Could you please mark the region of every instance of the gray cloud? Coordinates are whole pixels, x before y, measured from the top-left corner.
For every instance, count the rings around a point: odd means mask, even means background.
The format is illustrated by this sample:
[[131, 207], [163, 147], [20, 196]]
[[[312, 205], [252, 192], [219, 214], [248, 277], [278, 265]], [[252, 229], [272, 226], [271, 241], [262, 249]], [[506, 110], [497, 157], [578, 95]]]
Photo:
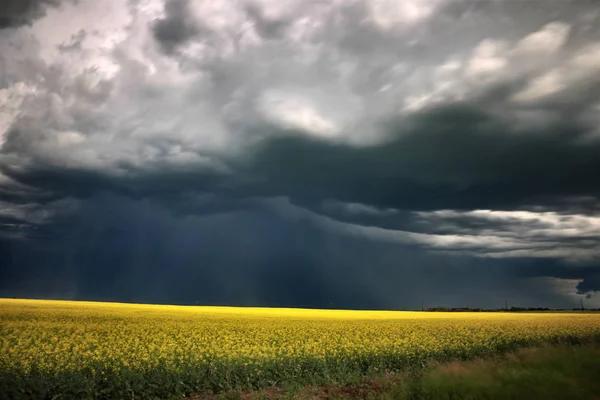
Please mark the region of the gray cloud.
[[[562, 258], [575, 263], [599, 262], [600, 256], [600, 221], [597, 216], [590, 216], [575, 214], [559, 214], [555, 212], [501, 211], [480, 210], [465, 212], [458, 212], [449, 210], [430, 212], [418, 212], [418, 218], [428, 226], [445, 235], [454, 235], [458, 238], [477, 236], [495, 238], [491, 242], [491, 246], [482, 246], [471, 250], [476, 255], [492, 257], [529, 257]], [[494, 242], [508, 244], [504, 248], [494, 249]]]
[[[390, 282], [405, 285], [420, 278], [422, 290], [440, 302], [474, 302], [511, 295], [527, 302], [571, 303], [579, 293], [595, 291], [598, 231], [590, 227], [597, 220], [600, 137], [600, 17], [592, 1], [561, 1], [532, 5], [521, 2], [437, 0], [311, 2], [254, 0], [228, 2], [164, 1], [66, 2], [44, 17], [42, 3], [27, 3], [0, 36], [0, 192], [0, 223], [4, 247], [10, 249], [0, 268], [23, 293], [34, 293], [37, 259], [51, 259], [38, 275], [62, 270], [56, 289], [80, 298], [125, 296], [123, 288], [146, 269], [159, 282], [169, 279], [168, 288], [140, 288], [136, 300], [193, 302], [192, 295], [170, 297], [185, 278], [223, 289], [230, 275], [254, 283], [246, 290], [236, 283], [221, 294], [209, 291], [203, 302], [326, 305], [336, 274], [348, 276], [336, 301], [350, 307], [414, 305], [410, 296], [396, 296]], [[96, 290], [88, 283], [102, 276], [107, 265], [105, 285]], [[72, 241], [72, 235], [89, 235], [98, 243]], [[289, 292], [294, 281], [305, 281], [306, 291]], [[555, 260], [561, 267], [542, 269], [540, 260]], [[201, 237], [204, 242], [198, 250], [184, 237]], [[161, 248], [164, 255], [144, 253], [144, 247]], [[98, 257], [91, 270], [75, 267]], [[108, 222], [95, 234], [92, 227], [107, 218]], [[456, 296], [445, 297], [444, 281]], [[588, 264], [585, 274], [572, 264]], [[282, 291], [267, 288], [284, 281]], [[174, 239], [159, 244], [165, 234]], [[399, 259], [406, 266], [395, 271]]]
[[44, 16], [48, 6], [58, 6], [64, 0], [7, 0], [4, 1], [0, 10], [0, 29], [12, 28], [27, 24], [30, 24], [35, 20]]
[[191, 19], [189, 7], [189, 1], [185, 0], [177, 0], [166, 2], [165, 7], [166, 16], [155, 23], [153, 29], [156, 40], [161, 43], [164, 50], [171, 53], [176, 47], [200, 32]]

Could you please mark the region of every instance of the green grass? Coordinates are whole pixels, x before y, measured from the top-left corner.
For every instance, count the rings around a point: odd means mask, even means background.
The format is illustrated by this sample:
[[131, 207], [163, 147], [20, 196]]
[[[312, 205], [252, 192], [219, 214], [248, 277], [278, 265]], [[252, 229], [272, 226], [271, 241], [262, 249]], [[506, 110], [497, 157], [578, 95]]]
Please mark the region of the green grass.
[[561, 399], [600, 399], [600, 346], [578, 346], [547, 347], [519, 351], [506, 358], [495, 360], [446, 364], [425, 372], [422, 377], [414, 380], [408, 384], [395, 387], [389, 395], [390, 398], [406, 399], [491, 399]]
[[600, 399], [600, 344], [588, 344], [579, 346], [551, 346], [523, 349], [500, 356], [470, 361], [458, 361], [431, 364], [425, 368], [400, 373], [368, 378], [358, 382], [289, 389], [273, 389], [251, 393], [232, 392], [221, 395], [222, 399], [268, 399], [281, 398], [304, 399], [333, 399], [356, 398], [412, 400], [506, 400], [514, 399], [575, 400]]

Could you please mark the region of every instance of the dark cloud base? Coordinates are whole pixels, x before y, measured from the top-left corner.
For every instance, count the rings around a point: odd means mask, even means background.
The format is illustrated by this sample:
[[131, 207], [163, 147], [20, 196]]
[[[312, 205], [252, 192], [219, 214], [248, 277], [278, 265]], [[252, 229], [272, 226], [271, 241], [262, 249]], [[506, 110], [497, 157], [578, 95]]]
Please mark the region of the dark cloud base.
[[328, 198], [394, 208], [414, 210], [456, 209], [517, 209], [528, 205], [555, 208], [562, 211], [579, 204], [565, 201], [574, 197], [599, 197], [600, 188], [594, 180], [600, 173], [600, 142], [582, 143], [587, 132], [585, 128], [573, 123], [548, 127], [542, 131], [516, 132], [512, 126], [473, 106], [464, 105], [448, 107], [429, 112], [413, 120], [390, 124], [390, 141], [379, 146], [360, 149], [297, 138], [288, 138], [267, 142], [252, 159], [250, 170], [266, 183], [263, 187], [249, 189], [261, 194], [286, 194], [313, 204]]
[[[405, 124], [390, 124], [391, 140], [384, 145], [359, 149], [312, 140], [291, 138], [267, 141], [248, 154], [247, 161], [232, 163], [241, 173], [224, 175], [165, 169], [158, 175], [131, 170], [136, 179], [115, 179], [95, 173], [48, 168], [18, 173], [7, 168], [2, 170], [17, 181], [56, 195], [39, 200], [43, 202], [62, 197], [80, 198], [84, 206], [72, 216], [54, 222], [37, 231], [28, 231], [29, 241], [3, 240], [0, 295], [26, 297], [30, 296], [165, 303], [354, 308], [419, 308], [422, 299], [432, 305], [501, 307], [507, 296], [514, 305], [567, 308], [575, 301], [527, 280], [538, 276], [582, 280], [577, 289], [584, 294], [598, 290], [599, 265], [577, 270], [559, 260], [512, 259], [500, 260], [436, 254], [414, 246], [385, 244], [327, 231], [310, 221], [283, 218], [247, 200], [248, 196], [288, 196], [296, 204], [322, 212], [321, 202], [328, 198], [402, 210], [471, 209], [513, 209], [530, 205], [567, 212], [580, 205], [561, 201], [572, 196], [599, 196], [594, 178], [600, 174], [597, 144], [581, 146], [576, 142], [585, 133], [573, 126], [556, 127], [546, 131], [514, 136], [488, 114], [466, 106], [437, 110]], [[436, 228], [419, 225], [404, 211], [398, 216], [385, 218], [333, 216], [359, 224], [434, 233]]]
[[[0, 296], [84, 299], [116, 301], [185, 304], [375, 309], [419, 309], [422, 301], [431, 306], [458, 306], [501, 307], [505, 299], [523, 306], [568, 307], [574, 305], [574, 300], [526, 279], [520, 271], [527, 270], [534, 276], [581, 277], [559, 262], [528, 260], [491, 260], [460, 256], [437, 255], [411, 246], [383, 243], [327, 230], [304, 218], [282, 216], [258, 200], [241, 206], [238, 211], [187, 217], [176, 216], [163, 207], [147, 200], [135, 200], [107, 194], [93, 197], [65, 220], [56, 222], [32, 238], [36, 243], [1, 239]], [[586, 270], [586, 274], [598, 273], [598, 268]]]
[[212, 171], [193, 166], [178, 168], [166, 166], [157, 171], [147, 171], [138, 167], [122, 165], [125, 177], [119, 178], [98, 172], [61, 168], [39, 162], [24, 170], [0, 164], [0, 172], [19, 182], [64, 197], [87, 197], [102, 191], [116, 192], [133, 198], [170, 198], [174, 193], [201, 192], [242, 198], [252, 196], [287, 196], [298, 203], [315, 207], [327, 199], [368, 204], [380, 207], [408, 210], [463, 209], [483, 209], [512, 210], [530, 206], [544, 207], [561, 211], [582, 211], [580, 207], [595, 207], [596, 203], [589, 200], [600, 197], [600, 187], [596, 183], [596, 177], [600, 175], [600, 141], [586, 139], [587, 129], [569, 121], [537, 131], [518, 132], [511, 126], [472, 105], [442, 107], [406, 121], [390, 122], [389, 140], [381, 145], [359, 148], [306, 138], [291, 134], [273, 134], [282, 139], [271, 139], [249, 148], [242, 160], [232, 159], [227, 162], [235, 173]]

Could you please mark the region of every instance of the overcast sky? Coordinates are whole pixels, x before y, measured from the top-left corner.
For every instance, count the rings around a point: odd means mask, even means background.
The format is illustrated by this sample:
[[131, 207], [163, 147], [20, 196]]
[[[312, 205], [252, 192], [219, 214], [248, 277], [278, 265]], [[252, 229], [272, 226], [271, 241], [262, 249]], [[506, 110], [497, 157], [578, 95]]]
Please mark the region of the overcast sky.
[[87, 0], [4, 0], [0, 13], [0, 296], [201, 304], [404, 309], [431, 306], [501, 307], [508, 305], [548, 307], [600, 306], [600, 86], [600, 8], [596, 0]]

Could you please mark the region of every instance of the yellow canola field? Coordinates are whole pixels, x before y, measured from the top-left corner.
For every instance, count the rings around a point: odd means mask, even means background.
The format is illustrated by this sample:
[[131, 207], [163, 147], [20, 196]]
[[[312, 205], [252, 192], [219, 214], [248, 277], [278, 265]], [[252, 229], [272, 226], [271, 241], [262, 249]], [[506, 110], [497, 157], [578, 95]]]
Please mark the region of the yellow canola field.
[[550, 342], [576, 342], [600, 337], [600, 314], [570, 313], [447, 313], [212, 307], [172, 306], [60, 301], [0, 299], [0, 377], [26, 384], [28, 379], [54, 383], [44, 390], [59, 392], [70, 385], [88, 393], [94, 399], [94, 390], [107, 390], [106, 377], [111, 376], [110, 384], [129, 389], [138, 384], [140, 390], [160, 381], [160, 390], [180, 391], [219, 390], [240, 387], [258, 387], [314, 377], [340, 377], [346, 374], [400, 369], [432, 359], [465, 358], [494, 353], [522, 345]]

